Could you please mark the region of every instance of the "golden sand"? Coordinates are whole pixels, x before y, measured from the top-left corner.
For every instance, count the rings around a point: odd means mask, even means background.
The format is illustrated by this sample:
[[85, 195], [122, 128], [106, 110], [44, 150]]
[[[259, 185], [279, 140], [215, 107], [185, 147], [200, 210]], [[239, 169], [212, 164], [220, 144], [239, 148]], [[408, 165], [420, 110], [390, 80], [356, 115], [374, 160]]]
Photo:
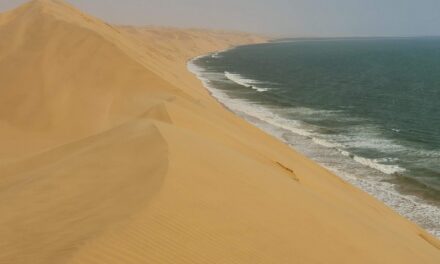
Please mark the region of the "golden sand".
[[166, 28], [141, 28], [113, 26], [87, 15], [63, 2], [54, 0], [37, 0], [0, 15], [0, 264], [121, 263], [179, 263], [256, 264], [260, 263], [403, 264], [440, 263], [440, 242], [415, 225], [403, 218], [370, 196], [353, 187], [277, 140], [242, 120], [221, 107], [186, 69], [186, 61], [194, 56], [240, 44], [263, 42], [264, 38], [247, 34], [200, 30], [181, 30]]

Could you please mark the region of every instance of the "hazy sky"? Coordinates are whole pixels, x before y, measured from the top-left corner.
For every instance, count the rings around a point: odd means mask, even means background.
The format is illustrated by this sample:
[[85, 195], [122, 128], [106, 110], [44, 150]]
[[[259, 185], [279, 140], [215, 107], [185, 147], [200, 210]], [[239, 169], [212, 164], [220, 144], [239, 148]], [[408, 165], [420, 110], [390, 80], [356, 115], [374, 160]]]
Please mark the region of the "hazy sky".
[[[440, 0], [267, 0], [143, 0], [69, 0], [70, 3], [94, 15], [114, 23], [125, 24], [148, 25], [152, 24], [159, 25], [229, 29], [293, 36], [394, 36], [426, 35], [440, 35]], [[0, 0], [0, 10], [5, 10], [25, 2], [25, 0]]]

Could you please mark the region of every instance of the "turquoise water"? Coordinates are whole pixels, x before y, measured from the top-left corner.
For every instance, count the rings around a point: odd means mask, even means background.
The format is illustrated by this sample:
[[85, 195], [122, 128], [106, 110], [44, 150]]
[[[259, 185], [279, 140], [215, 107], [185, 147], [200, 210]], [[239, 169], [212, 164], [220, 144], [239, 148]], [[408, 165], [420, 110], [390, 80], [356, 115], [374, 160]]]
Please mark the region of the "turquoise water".
[[402, 38], [398, 39], [351, 39], [295, 40], [239, 47], [193, 60], [190, 66], [215, 96], [230, 109], [261, 128], [278, 137], [347, 180], [379, 198], [402, 214], [417, 222], [435, 234], [440, 235], [440, 38]]

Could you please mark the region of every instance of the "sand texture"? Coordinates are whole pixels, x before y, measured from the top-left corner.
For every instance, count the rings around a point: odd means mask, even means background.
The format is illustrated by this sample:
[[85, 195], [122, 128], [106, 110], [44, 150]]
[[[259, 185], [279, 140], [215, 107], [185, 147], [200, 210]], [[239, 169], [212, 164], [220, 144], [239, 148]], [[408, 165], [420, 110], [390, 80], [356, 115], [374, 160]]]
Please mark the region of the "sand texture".
[[141, 28], [111, 25], [84, 13], [61, 1], [37, 0], [0, 15], [0, 264], [126, 263], [257, 264], [261, 263], [330, 264], [440, 264], [440, 243], [416, 225], [406, 220], [375, 199], [348, 184], [282, 143], [232, 114], [215, 101], [185, 66], [191, 57], [241, 44], [263, 42], [264, 38], [243, 33], [151, 27]]

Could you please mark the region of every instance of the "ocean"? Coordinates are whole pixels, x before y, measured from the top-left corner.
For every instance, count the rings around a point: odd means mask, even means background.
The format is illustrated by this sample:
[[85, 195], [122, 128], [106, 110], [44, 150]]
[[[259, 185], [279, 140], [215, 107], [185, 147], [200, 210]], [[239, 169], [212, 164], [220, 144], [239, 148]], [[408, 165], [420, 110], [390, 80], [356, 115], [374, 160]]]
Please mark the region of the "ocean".
[[188, 68], [199, 77], [215, 98], [231, 110], [256, 126], [277, 137], [344, 179], [374, 196], [404, 216], [414, 221], [440, 238], [440, 38], [360, 38], [356, 39], [295, 39], [256, 45], [242, 46], [196, 58], [189, 62]]

